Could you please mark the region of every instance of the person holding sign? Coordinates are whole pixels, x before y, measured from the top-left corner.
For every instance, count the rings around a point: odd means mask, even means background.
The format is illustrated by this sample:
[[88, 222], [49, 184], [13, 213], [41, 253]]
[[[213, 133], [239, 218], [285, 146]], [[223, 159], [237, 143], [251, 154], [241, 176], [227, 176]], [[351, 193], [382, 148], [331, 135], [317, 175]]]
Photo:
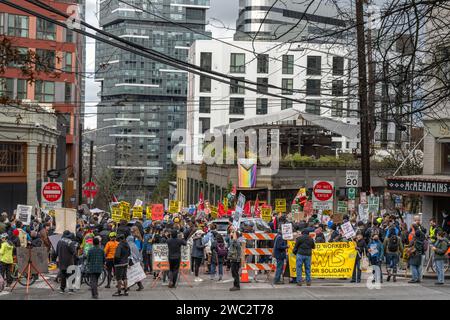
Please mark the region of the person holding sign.
[[181, 246], [186, 246], [187, 244], [186, 240], [178, 237], [178, 230], [172, 230], [171, 237], [167, 242], [169, 251], [169, 263], [170, 267], [169, 276], [169, 283], [168, 288], [176, 288], [176, 283], [178, 276], [181, 260]]
[[315, 249], [315, 243], [313, 239], [309, 235], [309, 231], [306, 229], [304, 229], [301, 234], [301, 236], [297, 238], [295, 246], [293, 252], [296, 256], [297, 283], [298, 286], [302, 286], [302, 281], [303, 265], [305, 268], [306, 282], [307, 286], [311, 286], [311, 270], [312, 250]]

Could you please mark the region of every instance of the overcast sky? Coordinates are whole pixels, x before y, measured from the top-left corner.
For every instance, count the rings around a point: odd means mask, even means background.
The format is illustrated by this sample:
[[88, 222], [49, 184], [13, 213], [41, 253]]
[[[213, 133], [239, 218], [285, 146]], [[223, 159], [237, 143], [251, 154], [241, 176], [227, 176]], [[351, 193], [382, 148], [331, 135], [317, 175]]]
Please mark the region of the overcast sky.
[[[211, 0], [211, 8], [207, 11], [208, 15], [208, 19], [210, 24], [206, 29], [213, 32], [213, 36], [219, 38], [231, 38], [234, 32], [226, 29], [227, 28], [234, 29], [238, 11], [238, 0]], [[96, 117], [95, 115], [96, 109], [95, 105], [99, 102], [99, 98], [97, 95], [100, 89], [99, 83], [93, 81], [93, 73], [86, 80], [86, 109], [85, 128], [96, 128]], [[88, 38], [86, 41], [87, 45], [86, 72], [95, 72], [95, 43], [93, 39]], [[97, 0], [87, 0], [86, 15], [86, 21], [94, 26], [98, 26], [97, 9], [96, 4]], [[226, 28], [223, 27], [224, 24]]]

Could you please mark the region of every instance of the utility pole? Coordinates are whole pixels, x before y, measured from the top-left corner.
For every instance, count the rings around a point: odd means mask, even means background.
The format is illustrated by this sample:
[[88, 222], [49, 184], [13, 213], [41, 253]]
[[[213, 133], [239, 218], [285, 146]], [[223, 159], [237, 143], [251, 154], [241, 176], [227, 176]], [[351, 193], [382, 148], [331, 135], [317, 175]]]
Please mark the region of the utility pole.
[[92, 140], [90, 140], [90, 154], [89, 171], [89, 182], [92, 182], [93, 174], [93, 159], [94, 145], [94, 141]]
[[83, 182], [82, 184], [83, 176], [83, 172], [82, 174], [83, 168], [82, 145], [82, 140], [83, 126], [82, 122], [81, 115], [79, 115], [79, 131], [78, 152], [78, 182], [77, 186], [78, 190], [78, 205], [81, 206], [83, 197], [82, 194], [82, 188]]
[[368, 95], [367, 80], [367, 70], [365, 41], [364, 22], [364, 0], [356, 0], [356, 29], [357, 33], [358, 67], [359, 84], [358, 88], [360, 119], [360, 137], [361, 159], [362, 181], [362, 192], [370, 192], [371, 187], [370, 176], [370, 151], [369, 128]]

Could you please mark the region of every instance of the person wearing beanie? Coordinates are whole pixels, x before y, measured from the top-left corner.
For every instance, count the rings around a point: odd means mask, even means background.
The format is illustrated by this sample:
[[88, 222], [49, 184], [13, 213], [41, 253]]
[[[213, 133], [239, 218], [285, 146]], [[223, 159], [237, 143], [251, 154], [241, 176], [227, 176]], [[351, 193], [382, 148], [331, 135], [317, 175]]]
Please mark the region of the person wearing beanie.
[[298, 286], [302, 286], [302, 278], [303, 266], [305, 267], [306, 281], [307, 286], [311, 286], [311, 262], [312, 250], [315, 249], [315, 243], [313, 239], [309, 235], [309, 231], [306, 229], [304, 229], [301, 234], [301, 236], [297, 238], [296, 243], [294, 247], [293, 252], [296, 256], [297, 284]]
[[92, 296], [93, 299], [98, 299], [98, 280], [100, 276], [103, 271], [103, 269], [105, 262], [105, 255], [103, 251], [100, 247], [100, 241], [97, 237], [93, 239], [93, 247], [88, 250], [87, 255], [87, 271], [89, 275], [90, 279], [90, 284]]
[[[129, 263], [129, 259], [131, 255], [131, 250], [127, 241], [126, 240], [125, 235], [122, 233], [117, 235], [117, 237], [119, 244], [115, 252], [114, 260], [115, 274], [117, 282], [117, 292], [114, 293], [113, 296], [128, 296], [127, 275], [127, 270]], [[122, 289], [124, 292], [122, 295]]]

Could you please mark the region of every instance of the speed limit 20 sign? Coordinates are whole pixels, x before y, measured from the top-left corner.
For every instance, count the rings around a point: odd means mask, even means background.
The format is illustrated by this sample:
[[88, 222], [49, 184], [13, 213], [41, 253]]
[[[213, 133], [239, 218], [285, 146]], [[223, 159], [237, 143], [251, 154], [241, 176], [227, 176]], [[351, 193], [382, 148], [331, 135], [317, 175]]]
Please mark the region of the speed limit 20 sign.
[[358, 187], [359, 181], [359, 171], [357, 170], [347, 170], [346, 173], [346, 187]]

